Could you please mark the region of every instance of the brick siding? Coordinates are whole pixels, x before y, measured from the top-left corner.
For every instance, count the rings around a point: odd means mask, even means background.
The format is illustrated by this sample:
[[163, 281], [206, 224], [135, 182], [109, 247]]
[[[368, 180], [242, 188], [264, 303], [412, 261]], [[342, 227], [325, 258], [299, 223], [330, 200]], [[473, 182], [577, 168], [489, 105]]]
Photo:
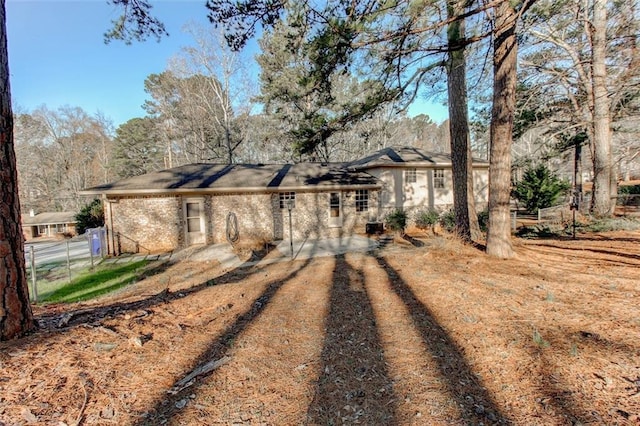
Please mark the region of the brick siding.
[[140, 197], [122, 198], [115, 202], [110, 202], [106, 210], [105, 224], [114, 233], [108, 238], [110, 253], [143, 251], [160, 252], [169, 251], [181, 246], [184, 240], [184, 234], [182, 230], [182, 205], [181, 198], [173, 196], [169, 197], [155, 196], [153, 197]]
[[[185, 227], [183, 209], [184, 198], [203, 200], [207, 244], [226, 242], [227, 222], [230, 213], [234, 213], [237, 223], [239, 242], [262, 243], [289, 238], [289, 221], [288, 210], [280, 208], [279, 193], [265, 194], [222, 194], [188, 197], [166, 196], [125, 197], [110, 203], [110, 208], [106, 209], [106, 224], [114, 233], [110, 240], [110, 252], [132, 252], [149, 250], [153, 252], [169, 251], [185, 247]], [[296, 203], [291, 216], [294, 239], [333, 237], [365, 232], [365, 226], [368, 221], [378, 219], [378, 200], [376, 191], [369, 191], [369, 210], [364, 212], [356, 212], [355, 201], [355, 191], [342, 191], [341, 195], [342, 207], [342, 227], [329, 227], [329, 192], [296, 192]]]

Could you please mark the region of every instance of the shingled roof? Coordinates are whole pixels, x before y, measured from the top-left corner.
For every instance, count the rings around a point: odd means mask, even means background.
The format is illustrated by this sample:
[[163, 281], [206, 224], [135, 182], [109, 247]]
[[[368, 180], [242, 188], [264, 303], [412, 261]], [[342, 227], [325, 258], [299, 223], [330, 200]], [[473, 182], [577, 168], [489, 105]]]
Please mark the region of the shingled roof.
[[[373, 153], [361, 159], [356, 160], [348, 164], [349, 167], [358, 170], [363, 170], [378, 167], [429, 167], [433, 168], [446, 167], [451, 167], [451, 155], [444, 153], [436, 153], [423, 150], [413, 147], [387, 147]], [[488, 167], [488, 162], [477, 159], [473, 159], [474, 166], [479, 167]]]
[[349, 171], [343, 163], [300, 163], [298, 164], [230, 164], [191, 164], [146, 174], [86, 189], [82, 193], [89, 194], [132, 195], [137, 194], [187, 193], [269, 192], [284, 191], [344, 189], [372, 189], [381, 187], [376, 178], [363, 171]]
[[75, 218], [76, 212], [44, 212], [32, 216], [28, 214], [22, 214], [22, 223], [25, 225], [32, 225], [30, 226], [43, 225], [68, 224], [77, 222]]

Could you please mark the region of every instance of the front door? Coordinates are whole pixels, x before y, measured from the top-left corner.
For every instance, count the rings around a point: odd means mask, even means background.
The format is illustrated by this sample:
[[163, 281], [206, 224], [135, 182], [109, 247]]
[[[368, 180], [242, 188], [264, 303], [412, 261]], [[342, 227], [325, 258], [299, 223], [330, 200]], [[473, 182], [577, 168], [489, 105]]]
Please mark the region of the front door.
[[341, 197], [341, 192], [330, 192], [329, 203], [329, 227], [342, 227]]
[[186, 245], [205, 244], [206, 240], [204, 212], [204, 201], [200, 198], [184, 199], [184, 209], [186, 228], [185, 226], [186, 241]]

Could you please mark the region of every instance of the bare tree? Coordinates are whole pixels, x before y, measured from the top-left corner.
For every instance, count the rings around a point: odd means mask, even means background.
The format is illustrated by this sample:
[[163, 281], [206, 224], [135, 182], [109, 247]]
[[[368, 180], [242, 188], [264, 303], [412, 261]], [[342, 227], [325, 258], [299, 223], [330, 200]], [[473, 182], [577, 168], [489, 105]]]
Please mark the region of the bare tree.
[[109, 176], [111, 149], [111, 139], [107, 128], [109, 121], [102, 116], [92, 117], [80, 108], [62, 107], [56, 110], [49, 110], [45, 105], [30, 113], [17, 116], [16, 127], [16, 144], [18, 148], [18, 169], [21, 186], [23, 207], [38, 210], [54, 211], [79, 209], [87, 201], [78, 192], [89, 186], [106, 182]]
[[199, 75], [206, 77], [203, 81], [206, 86], [200, 91], [194, 91], [190, 93], [190, 99], [196, 108], [208, 112], [210, 119], [214, 120], [216, 124], [215, 128], [220, 130], [221, 153], [229, 164], [235, 161], [235, 153], [238, 147], [245, 139], [246, 127], [246, 117], [250, 114], [253, 107], [253, 94], [254, 90], [247, 75], [248, 71], [245, 66], [247, 62], [241, 52], [232, 51], [228, 46], [222, 33], [213, 27], [205, 28], [192, 23], [186, 27], [186, 32], [192, 36], [194, 45], [183, 48], [181, 52], [172, 59], [169, 68], [173, 74], [185, 81], [188, 77]]
[[528, 100], [520, 115], [525, 117], [525, 124], [546, 129], [546, 133], [559, 142], [585, 134], [589, 143], [595, 194], [592, 198], [592, 212], [599, 216], [611, 214], [614, 208], [616, 172], [613, 164], [625, 162], [621, 157], [614, 161], [613, 153], [625, 153], [615, 148], [612, 131], [620, 126], [615, 123], [637, 113], [637, 102], [633, 101], [640, 91], [637, 81], [640, 76], [640, 53], [637, 48], [638, 34], [638, 15], [636, 2], [629, 0], [617, 2], [574, 0], [566, 0], [560, 8], [556, 1], [540, 1], [529, 16], [526, 42], [528, 47], [522, 61], [523, 66], [524, 94]]
[[606, 51], [607, 45], [606, 37], [607, 21], [607, 15], [606, 0], [594, 0], [593, 9], [593, 17], [591, 29], [592, 51], [592, 81], [593, 123], [593, 144], [592, 155], [594, 167], [594, 181], [591, 211], [598, 216], [608, 216], [612, 214], [616, 204], [612, 202], [612, 181], [615, 189], [615, 179], [613, 173], [611, 151], [610, 104], [607, 83]]

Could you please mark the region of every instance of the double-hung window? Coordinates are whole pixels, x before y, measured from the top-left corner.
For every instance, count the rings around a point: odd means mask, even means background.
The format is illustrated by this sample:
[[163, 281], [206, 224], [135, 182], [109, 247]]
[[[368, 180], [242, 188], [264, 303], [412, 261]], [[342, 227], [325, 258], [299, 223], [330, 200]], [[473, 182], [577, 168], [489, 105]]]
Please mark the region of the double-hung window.
[[435, 169], [434, 172], [434, 188], [439, 189], [444, 189], [445, 187], [444, 173], [444, 169]]
[[294, 192], [282, 192], [280, 193], [279, 194], [279, 205], [280, 209], [288, 209], [290, 203], [291, 207], [291, 208], [295, 208], [295, 199], [296, 193]]
[[355, 190], [355, 204], [356, 212], [364, 212], [368, 211], [369, 201], [369, 190]]
[[414, 168], [409, 169], [405, 170], [405, 182], [408, 183], [416, 183], [417, 181], [417, 170]]

